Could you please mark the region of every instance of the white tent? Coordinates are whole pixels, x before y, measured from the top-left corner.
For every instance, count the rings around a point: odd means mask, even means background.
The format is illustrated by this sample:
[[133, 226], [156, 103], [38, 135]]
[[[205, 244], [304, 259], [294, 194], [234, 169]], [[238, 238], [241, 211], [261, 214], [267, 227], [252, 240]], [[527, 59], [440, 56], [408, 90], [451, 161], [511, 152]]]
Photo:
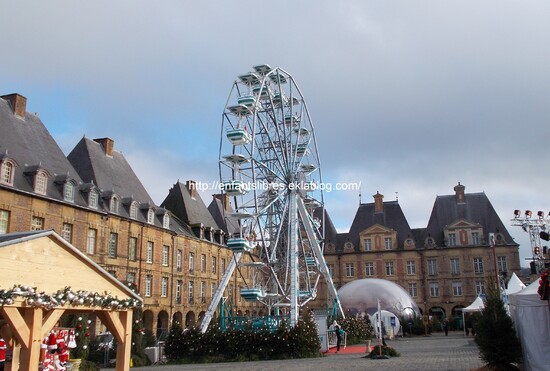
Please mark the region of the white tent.
[[539, 285], [538, 280], [528, 286], [523, 290], [509, 296], [510, 304], [510, 310], [518, 336], [522, 344], [525, 368], [526, 370], [541, 371], [548, 370], [550, 363], [550, 310], [548, 300], [541, 300], [537, 292]]
[[466, 307], [462, 309], [462, 313], [464, 328], [464, 332], [466, 335], [466, 325], [464, 313], [479, 312], [481, 312], [484, 308], [484, 304], [483, 300], [479, 295], [474, 301], [474, 302], [467, 307]]
[[520, 291], [526, 288], [526, 286], [519, 278], [516, 274], [514, 271], [508, 283], [508, 287], [506, 290], [506, 294], [509, 295]]

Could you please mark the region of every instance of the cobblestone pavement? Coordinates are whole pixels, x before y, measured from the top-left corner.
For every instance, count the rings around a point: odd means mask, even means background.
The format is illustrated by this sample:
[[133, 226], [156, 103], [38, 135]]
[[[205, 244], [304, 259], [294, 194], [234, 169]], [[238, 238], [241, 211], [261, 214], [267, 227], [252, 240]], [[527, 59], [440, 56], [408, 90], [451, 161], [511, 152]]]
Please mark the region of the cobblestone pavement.
[[182, 365], [170, 365], [141, 367], [134, 370], [143, 371], [209, 370], [227, 371], [250, 370], [272, 371], [339, 370], [417, 370], [421, 371], [436, 370], [458, 370], [462, 371], [480, 367], [483, 363], [479, 356], [478, 348], [472, 337], [466, 337], [460, 332], [450, 332], [447, 337], [439, 333], [426, 337], [399, 338], [387, 341], [387, 344], [395, 349], [400, 353], [400, 357], [394, 357], [389, 359], [373, 360], [364, 358], [365, 354], [333, 354], [318, 358], [308, 359], [267, 361]]

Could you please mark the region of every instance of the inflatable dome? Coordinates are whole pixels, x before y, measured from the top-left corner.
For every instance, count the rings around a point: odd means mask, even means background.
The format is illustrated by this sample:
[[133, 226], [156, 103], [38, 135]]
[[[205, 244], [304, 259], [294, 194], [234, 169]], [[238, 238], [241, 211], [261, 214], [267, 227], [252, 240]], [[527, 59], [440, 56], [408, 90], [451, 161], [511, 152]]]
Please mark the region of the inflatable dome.
[[397, 316], [401, 316], [407, 318], [420, 315], [420, 311], [416, 304], [409, 294], [400, 286], [393, 282], [384, 279], [369, 278], [356, 280], [346, 284], [338, 290], [338, 295], [340, 299], [343, 310], [346, 316], [351, 315], [363, 315], [367, 314], [371, 317], [378, 309], [378, 300], [380, 300], [380, 309], [390, 312]]

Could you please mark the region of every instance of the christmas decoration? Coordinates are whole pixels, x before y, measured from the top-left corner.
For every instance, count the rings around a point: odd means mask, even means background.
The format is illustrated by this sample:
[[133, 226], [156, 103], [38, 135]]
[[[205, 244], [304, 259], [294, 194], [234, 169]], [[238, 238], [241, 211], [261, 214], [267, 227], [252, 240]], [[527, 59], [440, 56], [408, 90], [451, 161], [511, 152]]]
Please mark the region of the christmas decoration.
[[0, 307], [7, 305], [13, 305], [14, 299], [19, 297], [26, 300], [27, 305], [49, 309], [56, 307], [68, 305], [79, 306], [100, 307], [105, 309], [118, 310], [126, 308], [132, 309], [141, 306], [140, 300], [130, 299], [121, 300], [105, 292], [103, 295], [96, 292], [92, 292], [84, 290], [72, 291], [70, 285], [49, 295], [44, 292], [38, 292], [36, 287], [21, 285], [14, 285], [13, 289], [0, 289]]

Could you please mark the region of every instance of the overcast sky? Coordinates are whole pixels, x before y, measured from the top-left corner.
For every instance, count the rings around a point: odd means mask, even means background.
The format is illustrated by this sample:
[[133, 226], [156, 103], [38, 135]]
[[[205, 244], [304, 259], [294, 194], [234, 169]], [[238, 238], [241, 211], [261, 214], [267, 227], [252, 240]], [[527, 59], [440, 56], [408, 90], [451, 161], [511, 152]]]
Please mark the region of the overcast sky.
[[[123, 152], [153, 198], [159, 205], [177, 180], [217, 180], [221, 117], [233, 80], [259, 63], [283, 68], [295, 78], [307, 102], [317, 138], [325, 182], [361, 182], [362, 202], [370, 202], [378, 190], [388, 201], [397, 198], [412, 228], [426, 227], [436, 195], [450, 195], [458, 182], [466, 186], [467, 193], [484, 191], [520, 247], [522, 266], [528, 265], [524, 258], [531, 255], [528, 236], [521, 228], [509, 225], [514, 209], [550, 210], [548, 191], [550, 180], [548, 143], [550, 139], [550, 2], [546, 1], [296, 1], [175, 1], [3, 1], [0, 13], [2, 52], [0, 59], [0, 94], [18, 92], [28, 98], [27, 110], [37, 113], [67, 155], [83, 135], [90, 138], [109, 137], [115, 140], [115, 149]], [[326, 206], [338, 230], [347, 232], [359, 203], [358, 191], [326, 193]], [[202, 195], [208, 205], [210, 194]]]

